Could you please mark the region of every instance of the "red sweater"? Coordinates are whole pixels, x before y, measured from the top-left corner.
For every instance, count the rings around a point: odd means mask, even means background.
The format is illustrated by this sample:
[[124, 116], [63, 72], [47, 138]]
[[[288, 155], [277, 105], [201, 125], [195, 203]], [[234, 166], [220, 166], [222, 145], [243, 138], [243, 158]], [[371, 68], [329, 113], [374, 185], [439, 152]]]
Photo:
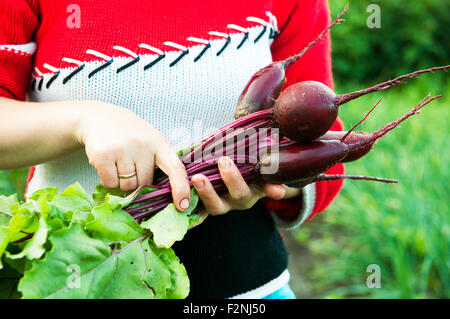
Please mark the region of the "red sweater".
[[[245, 19], [250, 16], [267, 18], [266, 11], [270, 11], [276, 18], [280, 33], [271, 46], [273, 60], [283, 59], [301, 50], [325, 28], [329, 22], [329, 11], [327, 1], [304, 0], [264, 1], [257, 0], [247, 1], [129, 1], [121, 0], [100, 2], [83, 0], [77, 1], [78, 8], [69, 7], [72, 1], [28, 0], [0, 0], [0, 96], [21, 100], [25, 99], [33, 69], [45, 70], [44, 62], [57, 68], [72, 67], [61, 59], [65, 56], [84, 61], [100, 60], [96, 57], [85, 53], [87, 49], [94, 49], [111, 57], [128, 56], [124, 53], [114, 50], [113, 45], [119, 45], [133, 50], [138, 54], [144, 51], [138, 45], [144, 42], [158, 48], [165, 41], [171, 41], [189, 47], [193, 44], [186, 39], [190, 36], [206, 39], [213, 37], [207, 32], [214, 30], [225, 33], [231, 32], [226, 24], [235, 23], [247, 28], [256, 23]], [[288, 69], [286, 86], [302, 80], [316, 80], [333, 87], [331, 67], [330, 39], [328, 34], [297, 62]], [[313, 214], [323, 211], [338, 193], [342, 185], [342, 181], [316, 182], [316, 199]], [[301, 205], [300, 200], [292, 199], [281, 201], [265, 200], [268, 209], [277, 211], [280, 216], [291, 217], [296, 215]], [[344, 170], [343, 165], [339, 164], [327, 171], [328, 174], [342, 174]], [[77, 8], [79, 11], [80, 28], [69, 28], [76, 25]], [[33, 53], [32, 43], [28, 47], [23, 44], [36, 42], [37, 50]], [[343, 129], [339, 120], [332, 128], [338, 130]]]

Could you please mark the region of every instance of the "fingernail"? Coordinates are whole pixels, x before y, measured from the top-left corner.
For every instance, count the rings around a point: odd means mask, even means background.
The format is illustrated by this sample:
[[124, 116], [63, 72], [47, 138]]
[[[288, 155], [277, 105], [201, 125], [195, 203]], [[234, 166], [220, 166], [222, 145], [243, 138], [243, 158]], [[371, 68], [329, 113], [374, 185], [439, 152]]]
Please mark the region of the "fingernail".
[[189, 200], [185, 198], [186, 199], [181, 200], [180, 204], [180, 208], [184, 210], [185, 210], [189, 208]]
[[231, 163], [229, 158], [225, 157], [221, 157], [223, 158], [220, 158], [219, 163], [220, 168], [225, 169], [229, 169], [231, 167]]
[[284, 198], [286, 193], [286, 190], [282, 187], [281, 186], [280, 193], [280, 198]]
[[204, 187], [205, 185], [205, 180], [204, 182], [203, 178], [199, 180], [194, 182], [194, 186], [198, 189], [200, 189]]

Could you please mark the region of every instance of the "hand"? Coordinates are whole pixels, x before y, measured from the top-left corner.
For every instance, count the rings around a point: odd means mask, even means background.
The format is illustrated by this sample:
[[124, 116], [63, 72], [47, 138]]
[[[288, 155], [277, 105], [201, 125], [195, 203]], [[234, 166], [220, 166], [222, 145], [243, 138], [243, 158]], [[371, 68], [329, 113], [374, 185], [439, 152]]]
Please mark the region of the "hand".
[[206, 176], [199, 174], [192, 176], [191, 180], [201, 200], [204, 207], [200, 213], [200, 220], [199, 224], [205, 220], [208, 215], [221, 215], [233, 210], [243, 210], [251, 208], [258, 200], [264, 197], [268, 197], [277, 200], [289, 198], [297, 196], [301, 193], [301, 189], [289, 187], [285, 185], [271, 184], [254, 184], [248, 185], [243, 178], [233, 161], [227, 157], [222, 157], [219, 161], [219, 168], [220, 174], [229, 192], [221, 197], [216, 192]]
[[[118, 188], [126, 192], [133, 191], [139, 186], [151, 184], [153, 180], [155, 165], [168, 175], [171, 187], [175, 206], [182, 211], [186, 210], [189, 206], [190, 198], [190, 188], [185, 168], [170, 145], [167, 139], [157, 130], [148, 123], [130, 111], [107, 103], [92, 101], [86, 101], [84, 115], [81, 119], [77, 135], [80, 143], [85, 146], [86, 153], [90, 164], [95, 167], [104, 186], [111, 189]], [[130, 178], [119, 177], [119, 175], [131, 175]]]

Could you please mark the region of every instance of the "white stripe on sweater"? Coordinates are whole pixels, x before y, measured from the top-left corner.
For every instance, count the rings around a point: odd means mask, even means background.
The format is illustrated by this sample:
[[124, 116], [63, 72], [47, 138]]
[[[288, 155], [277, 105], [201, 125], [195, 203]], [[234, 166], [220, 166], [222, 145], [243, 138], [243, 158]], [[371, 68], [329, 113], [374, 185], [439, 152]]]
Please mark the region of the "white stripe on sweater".
[[[117, 57], [101, 56], [102, 60], [85, 62], [85, 67], [63, 85], [63, 80], [80, 66], [76, 65], [60, 69], [60, 74], [47, 90], [45, 84], [55, 73], [43, 73], [44, 84], [40, 90], [36, 89], [30, 93], [30, 99], [36, 102], [74, 100], [98, 100], [117, 105], [130, 110], [154, 126], [167, 137], [175, 150], [181, 149], [194, 142], [213, 130], [233, 120], [234, 109], [239, 96], [252, 74], [272, 62], [270, 47], [273, 40], [268, 38], [268, 34], [255, 43], [236, 49], [237, 44], [242, 41], [242, 33], [230, 33], [231, 42], [219, 57], [215, 54], [224, 46], [226, 39], [216, 38], [209, 41], [211, 46], [196, 63], [194, 60], [206, 46], [200, 43], [188, 47], [189, 53], [184, 56], [171, 68], [169, 64], [180, 56], [180, 52], [176, 48], [164, 53], [165, 57], [145, 71], [144, 66], [153, 62], [161, 55], [145, 50], [139, 51], [140, 61], [124, 72], [117, 73], [117, 68], [131, 61], [132, 57], [121, 56]], [[93, 192], [100, 181], [96, 171], [89, 163], [83, 150], [37, 166], [34, 176], [29, 185], [28, 195], [38, 189], [49, 187], [58, 187], [61, 191], [77, 181], [89, 192]], [[263, 26], [249, 27], [249, 38], [254, 39], [261, 33]], [[113, 57], [113, 62], [89, 78], [88, 74], [103, 65]], [[81, 62], [85, 57], [70, 57]], [[134, 52], [136, 48], [128, 48]], [[145, 49], [149, 47], [140, 45]]]
[[303, 204], [300, 212], [296, 219], [292, 221], [287, 221], [279, 217], [275, 212], [271, 211], [270, 212], [278, 228], [285, 230], [292, 230], [296, 228], [305, 222], [311, 215], [313, 211], [315, 204], [316, 196], [316, 192], [315, 183], [311, 183], [303, 187], [302, 191], [303, 195]]
[[0, 50], [3, 50], [13, 52], [17, 54], [26, 55], [32, 55], [35, 53], [36, 49], [36, 43], [34, 42], [28, 42], [30, 43], [19, 45], [0, 45]]
[[253, 290], [234, 296], [228, 299], [260, 299], [273, 293], [288, 283], [290, 279], [290, 275], [288, 270], [286, 268], [279, 276], [265, 284]]

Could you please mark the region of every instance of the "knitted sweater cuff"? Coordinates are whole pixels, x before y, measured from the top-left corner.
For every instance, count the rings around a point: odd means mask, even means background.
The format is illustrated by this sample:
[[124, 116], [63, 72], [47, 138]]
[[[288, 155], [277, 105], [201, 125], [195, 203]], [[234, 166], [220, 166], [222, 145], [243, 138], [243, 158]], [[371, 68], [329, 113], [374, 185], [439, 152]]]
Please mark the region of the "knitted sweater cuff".
[[306, 221], [312, 214], [316, 199], [315, 182], [307, 185], [302, 188], [302, 193], [299, 197], [289, 200], [285, 200], [285, 204], [289, 206], [285, 209], [275, 210], [270, 208], [272, 208], [269, 202], [266, 200], [266, 206], [274, 220], [277, 227], [284, 230], [292, 230], [298, 227]]

